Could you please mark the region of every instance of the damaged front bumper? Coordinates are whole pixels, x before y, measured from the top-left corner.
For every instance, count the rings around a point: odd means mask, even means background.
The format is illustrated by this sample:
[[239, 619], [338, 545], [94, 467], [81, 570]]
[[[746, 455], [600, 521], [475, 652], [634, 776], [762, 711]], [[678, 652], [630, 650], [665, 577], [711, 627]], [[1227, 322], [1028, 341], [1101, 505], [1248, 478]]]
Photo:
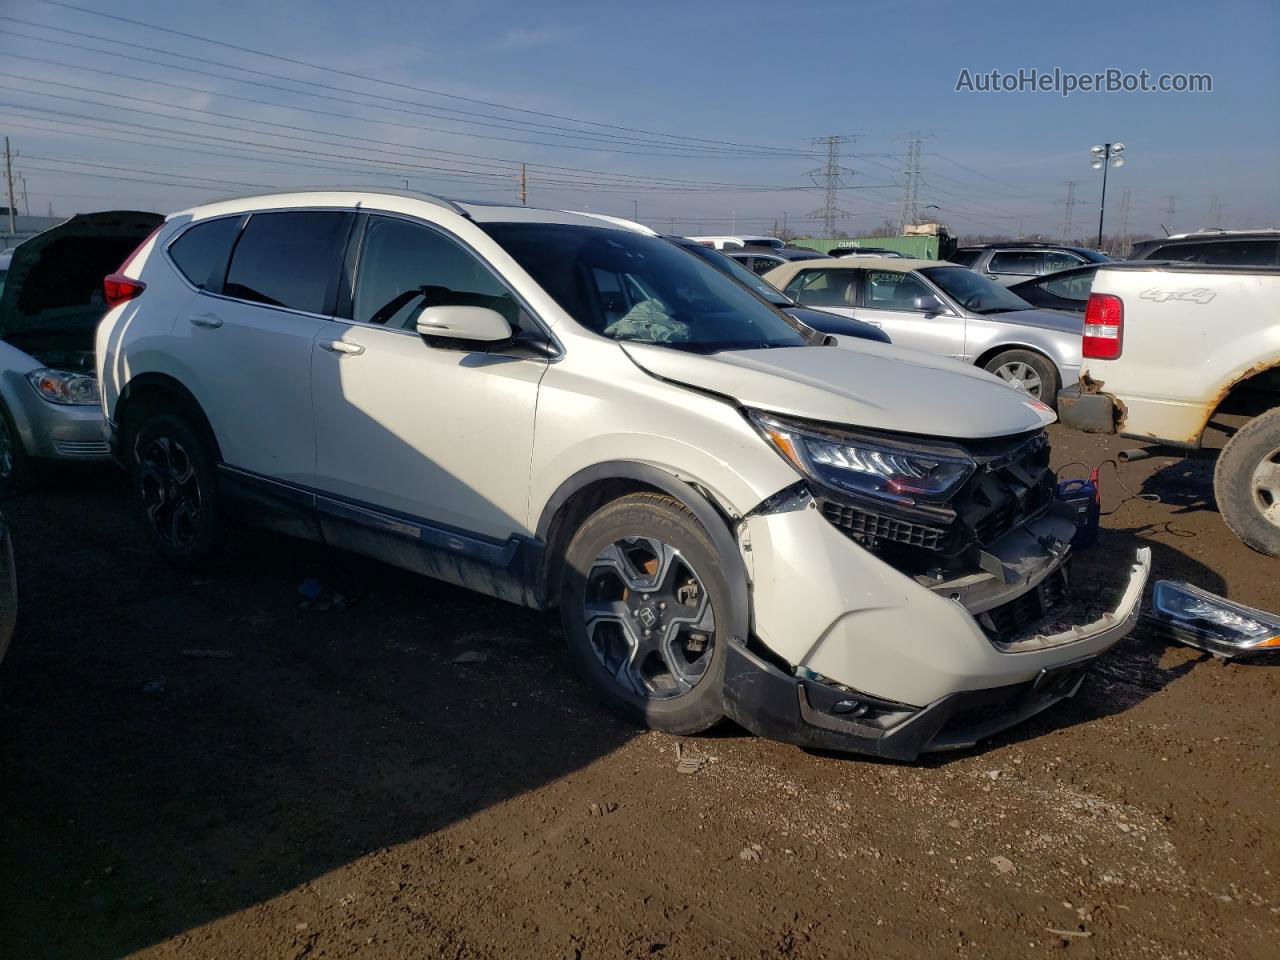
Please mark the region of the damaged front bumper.
[[811, 748], [872, 755], [909, 762], [923, 753], [967, 748], [1030, 717], [1077, 692], [1091, 663], [1102, 652], [1132, 630], [1138, 618], [1142, 594], [1150, 572], [1150, 549], [1141, 548], [1131, 569], [1129, 581], [1118, 605], [1093, 622], [1034, 637], [1041, 649], [1090, 641], [1090, 654], [1039, 668], [1027, 679], [1008, 685], [951, 692], [921, 707], [881, 700], [817, 679], [786, 673], [781, 665], [739, 643], [730, 645], [726, 670], [725, 691], [729, 717], [758, 735]]
[[750, 517], [746, 523], [745, 550], [752, 575], [754, 638], [730, 648], [726, 679], [728, 714], [748, 729], [765, 736], [810, 747], [909, 760], [924, 752], [966, 747], [1031, 716], [1076, 691], [1090, 662], [1134, 628], [1151, 564], [1149, 549], [1139, 550], [1118, 601], [1099, 614], [1072, 613], [1048, 594], [1065, 586], [1066, 542], [1071, 536], [1053, 510], [1017, 528], [984, 553], [981, 569], [950, 580], [906, 576], [858, 545], [812, 507]]

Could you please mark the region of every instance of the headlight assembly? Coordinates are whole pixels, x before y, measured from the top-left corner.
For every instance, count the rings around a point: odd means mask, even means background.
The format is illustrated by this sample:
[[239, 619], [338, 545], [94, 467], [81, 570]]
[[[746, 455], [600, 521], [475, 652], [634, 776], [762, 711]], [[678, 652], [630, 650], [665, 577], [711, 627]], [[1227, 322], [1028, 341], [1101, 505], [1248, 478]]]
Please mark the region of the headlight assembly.
[[35, 390], [45, 399], [53, 403], [68, 405], [86, 405], [100, 403], [100, 394], [97, 380], [94, 375], [43, 368], [28, 373], [27, 378]]
[[943, 503], [953, 495], [975, 471], [976, 465], [972, 459], [957, 452], [936, 451], [889, 439], [838, 434], [758, 411], [749, 411], [750, 419], [768, 442], [802, 474], [822, 485], [836, 490], [871, 496], [906, 505], [918, 502]]

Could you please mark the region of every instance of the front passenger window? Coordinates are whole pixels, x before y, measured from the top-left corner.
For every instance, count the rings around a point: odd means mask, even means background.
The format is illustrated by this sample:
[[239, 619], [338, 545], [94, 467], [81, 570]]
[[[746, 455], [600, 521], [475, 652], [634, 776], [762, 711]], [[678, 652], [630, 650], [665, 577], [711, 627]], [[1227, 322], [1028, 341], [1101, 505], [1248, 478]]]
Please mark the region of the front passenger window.
[[787, 292], [798, 304], [820, 307], [852, 307], [854, 303], [854, 288], [855, 273], [850, 270], [817, 270], [804, 270], [795, 281], [787, 286]]
[[472, 253], [450, 238], [422, 225], [394, 218], [370, 217], [361, 249], [354, 290], [353, 320], [413, 331], [419, 314], [428, 306], [478, 306], [496, 310], [517, 330], [520, 308], [513, 296]]

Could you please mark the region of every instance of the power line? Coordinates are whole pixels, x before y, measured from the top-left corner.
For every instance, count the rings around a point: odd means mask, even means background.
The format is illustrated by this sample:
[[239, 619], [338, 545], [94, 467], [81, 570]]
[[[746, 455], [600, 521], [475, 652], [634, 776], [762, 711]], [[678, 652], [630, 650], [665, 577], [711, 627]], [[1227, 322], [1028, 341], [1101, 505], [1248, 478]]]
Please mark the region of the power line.
[[673, 140], [794, 155], [795, 152], [767, 146], [673, 134], [584, 119], [542, 111], [513, 107], [496, 102], [454, 94], [380, 78], [328, 65], [314, 63], [167, 27], [79, 6], [59, 0], [37, 0], [45, 4], [132, 25], [277, 61], [369, 82], [410, 90], [419, 93], [483, 106], [520, 114], [525, 114], [572, 123], [616, 130]]

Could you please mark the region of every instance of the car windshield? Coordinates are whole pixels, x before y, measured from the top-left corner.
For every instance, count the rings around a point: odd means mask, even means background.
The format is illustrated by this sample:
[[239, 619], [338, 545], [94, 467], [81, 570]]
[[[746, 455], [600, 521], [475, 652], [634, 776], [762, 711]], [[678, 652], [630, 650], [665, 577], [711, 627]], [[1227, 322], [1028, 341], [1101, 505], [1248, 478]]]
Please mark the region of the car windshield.
[[957, 266], [923, 268], [920, 272], [969, 312], [981, 314], [990, 314], [1030, 309], [1030, 304], [1006, 288], [969, 269]]
[[748, 287], [772, 304], [779, 306], [789, 306], [792, 302], [759, 276], [736, 260], [714, 249], [697, 244], [676, 244], [689, 252], [703, 259]]
[[591, 331], [616, 340], [642, 342], [699, 352], [755, 348], [804, 346], [819, 342], [819, 335], [810, 334], [704, 260], [686, 254], [659, 237], [608, 228], [546, 223], [493, 223], [481, 225], [572, 318]]

